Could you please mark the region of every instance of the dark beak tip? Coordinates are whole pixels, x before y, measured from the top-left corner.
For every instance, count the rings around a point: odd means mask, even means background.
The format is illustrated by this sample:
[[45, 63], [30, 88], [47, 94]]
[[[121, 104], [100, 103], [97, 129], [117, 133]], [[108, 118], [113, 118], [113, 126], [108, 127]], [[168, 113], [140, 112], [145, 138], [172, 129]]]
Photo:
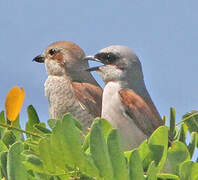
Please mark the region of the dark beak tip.
[[32, 61], [35, 62], [33, 61], [40, 63], [44, 63], [44, 57], [41, 55], [39, 55], [35, 57]]

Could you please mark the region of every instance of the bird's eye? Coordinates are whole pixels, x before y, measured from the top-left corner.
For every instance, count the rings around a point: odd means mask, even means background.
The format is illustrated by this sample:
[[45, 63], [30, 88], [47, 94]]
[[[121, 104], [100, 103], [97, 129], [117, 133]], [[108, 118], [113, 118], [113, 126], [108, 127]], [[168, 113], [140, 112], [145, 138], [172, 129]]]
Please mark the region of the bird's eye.
[[112, 53], [107, 53], [106, 57], [107, 63], [111, 63], [115, 61], [117, 58], [117, 56]]
[[102, 62], [102, 63], [107, 64], [111, 64], [115, 62], [119, 57], [113, 53], [109, 52], [111, 53], [99, 53], [96, 55], [94, 56]]
[[53, 55], [57, 53], [58, 52], [60, 51], [57, 49], [50, 49], [49, 52], [50, 55]]

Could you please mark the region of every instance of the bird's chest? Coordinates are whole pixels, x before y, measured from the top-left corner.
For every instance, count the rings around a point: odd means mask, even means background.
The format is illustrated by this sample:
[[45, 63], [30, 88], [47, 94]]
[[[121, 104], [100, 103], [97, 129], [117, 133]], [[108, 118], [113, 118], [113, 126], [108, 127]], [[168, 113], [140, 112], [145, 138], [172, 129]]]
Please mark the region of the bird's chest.
[[64, 77], [50, 76], [49, 75], [46, 81], [44, 87], [45, 85], [45, 94], [48, 99], [51, 100], [55, 101], [57, 98], [60, 102], [60, 100], [65, 98], [65, 97], [73, 94], [73, 89], [70, 80]]
[[62, 118], [64, 114], [68, 113], [69, 112], [75, 117], [83, 123], [84, 127], [86, 127], [90, 125], [91, 121], [93, 118], [86, 110], [86, 108], [82, 107], [81, 103], [79, 101], [76, 96], [72, 85], [70, 79], [69, 79], [65, 77], [52, 76], [48, 76], [48, 77], [45, 83], [45, 95], [48, 99], [49, 103], [49, 106], [50, 118], [55, 119]]
[[50, 106], [50, 110], [53, 117], [58, 117], [60, 113], [60, 115], [61, 115], [67, 111], [70, 111], [75, 101], [75, 97], [72, 85], [71, 84], [70, 80], [64, 77], [52, 76], [48, 76], [44, 86], [45, 86], [45, 95], [48, 99]]
[[123, 115], [124, 111], [123, 106], [120, 99], [119, 92], [121, 90], [121, 86], [117, 83], [113, 82], [110, 82], [105, 86], [103, 94], [102, 107], [102, 117], [106, 119], [111, 123], [116, 126], [118, 125], [116, 124], [120, 122], [118, 121], [116, 121], [123, 118]]
[[126, 114], [124, 105], [122, 103], [120, 99], [119, 91], [121, 90], [121, 86], [117, 83], [116, 82], [112, 82], [107, 84], [104, 89], [103, 95], [102, 108], [102, 117], [107, 120], [116, 128], [118, 128], [125, 150], [129, 150], [129, 149], [137, 147], [143, 140], [147, 138], [136, 125], [132, 119]]

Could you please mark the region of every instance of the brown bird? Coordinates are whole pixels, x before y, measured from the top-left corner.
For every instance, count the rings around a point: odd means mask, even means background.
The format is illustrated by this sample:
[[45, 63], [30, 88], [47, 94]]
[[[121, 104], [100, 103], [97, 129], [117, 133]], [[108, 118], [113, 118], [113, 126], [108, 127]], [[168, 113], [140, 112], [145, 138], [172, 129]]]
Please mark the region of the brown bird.
[[45, 63], [46, 70], [48, 75], [48, 77], [44, 84], [45, 90], [45, 95], [48, 99], [49, 103], [49, 112], [50, 118], [55, 119], [62, 118], [65, 113], [69, 112], [75, 117], [82, 123], [85, 130], [89, 127], [93, 119], [101, 115], [102, 97], [102, 90], [101, 88], [93, 77], [90, 72], [84, 70], [88, 68], [88, 62], [82, 60], [86, 56], [83, 50], [76, 44], [72, 42], [66, 41], [61, 41], [50, 44], [42, 54], [32, 60], [41, 63]]
[[143, 76], [141, 64], [138, 58], [132, 50], [127, 47], [118, 45], [114, 45], [103, 49], [98, 53], [94, 56], [88, 56], [83, 60], [91, 60], [98, 61], [104, 64], [104, 65], [87, 69], [87, 71], [96, 71], [100, 74], [102, 78], [105, 83], [105, 87], [103, 91], [102, 108], [102, 118], [106, 119], [115, 127], [119, 129], [121, 137], [125, 149], [130, 149], [138, 146], [144, 140], [149, 137], [156, 128], [164, 124], [146, 88]]

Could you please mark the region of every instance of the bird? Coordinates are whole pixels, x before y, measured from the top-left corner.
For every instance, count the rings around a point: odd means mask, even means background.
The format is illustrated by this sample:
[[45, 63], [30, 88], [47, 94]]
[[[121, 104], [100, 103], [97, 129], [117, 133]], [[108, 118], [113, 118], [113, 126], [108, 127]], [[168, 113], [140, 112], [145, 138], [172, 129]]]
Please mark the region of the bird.
[[116, 128], [117, 128], [121, 137], [124, 150], [129, 150], [137, 147], [146, 139], [148, 139], [155, 129], [164, 124], [159, 113], [154, 104], [146, 88], [143, 75], [141, 62], [135, 53], [129, 48], [125, 46], [121, 45], [112, 45], [101, 50], [93, 56], [87, 56], [83, 59], [86, 61], [90, 60], [99, 62], [103, 64], [103, 65], [88, 68], [86, 71], [90, 72], [93, 71], [97, 71], [102, 78], [105, 84], [103, 91], [102, 104], [102, 110], [101, 117], [107, 120]]
[[83, 70], [89, 68], [88, 62], [84, 61], [85, 54], [83, 50], [75, 43], [70, 41], [58, 41], [51, 44], [46, 48], [42, 54], [35, 57], [33, 61], [40, 63], [44, 63], [48, 76], [44, 84], [45, 94], [48, 100], [49, 104], [49, 115], [51, 119], [58, 119], [63, 118], [64, 115], [69, 112], [78, 120], [81, 122], [84, 131], [87, 132], [94, 118], [101, 116], [102, 98], [102, 89], [95, 79], [93, 77], [90, 72]]

